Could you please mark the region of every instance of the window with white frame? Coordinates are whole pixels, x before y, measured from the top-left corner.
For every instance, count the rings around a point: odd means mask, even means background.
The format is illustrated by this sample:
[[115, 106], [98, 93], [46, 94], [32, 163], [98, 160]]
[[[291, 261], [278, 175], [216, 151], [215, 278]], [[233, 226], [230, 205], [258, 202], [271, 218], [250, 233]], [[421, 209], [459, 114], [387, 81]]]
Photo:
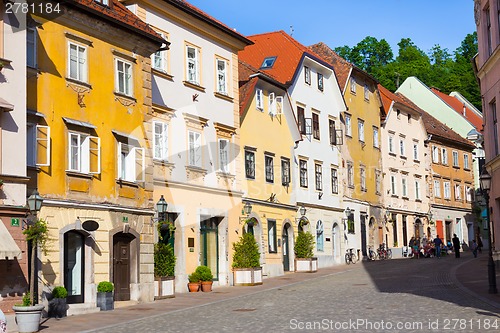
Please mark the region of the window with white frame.
[[87, 48], [81, 45], [69, 42], [68, 47], [68, 74], [69, 78], [83, 82], [87, 82], [87, 75], [88, 71], [87, 60]]
[[432, 162], [435, 163], [439, 163], [439, 148], [437, 146], [433, 146], [432, 149]]
[[352, 162], [347, 162], [347, 170], [348, 186], [350, 187], [354, 187], [354, 171]]
[[283, 186], [287, 186], [290, 184], [291, 180], [290, 160], [287, 158], [282, 158], [281, 161], [281, 166], [282, 184]]
[[408, 189], [407, 176], [402, 176], [401, 181], [402, 179], [402, 197], [404, 198], [408, 198]]
[[464, 164], [464, 169], [469, 170], [470, 168], [469, 162], [469, 158], [468, 154], [464, 154], [463, 156]]
[[315, 166], [315, 176], [316, 190], [321, 191], [322, 191], [322, 165], [316, 163]]
[[358, 119], [358, 140], [362, 142], [366, 141], [365, 140], [364, 131], [364, 121], [360, 119]]
[[201, 137], [201, 133], [192, 131], [188, 131], [188, 156], [189, 160], [188, 162], [190, 166], [198, 167], [202, 168], [202, 158]]
[[131, 144], [119, 141], [118, 144], [118, 178], [122, 180], [133, 182], [140, 182], [144, 181], [145, 177], [145, 152], [144, 148], [141, 148]]
[[313, 136], [315, 138], [313, 139], [320, 140], [320, 131], [319, 114], [314, 112], [312, 114]]
[[346, 136], [352, 137], [351, 117], [351, 116], [347, 114], [346, 113], [345, 118]]
[[366, 170], [364, 166], [360, 166], [360, 176], [361, 190], [363, 191], [367, 191], [366, 182]]
[[268, 252], [271, 253], [277, 253], [277, 235], [276, 220], [268, 219], [267, 219], [268, 225]]
[[439, 198], [440, 196], [441, 198], [441, 184], [440, 180], [434, 180], [434, 196]]
[[168, 158], [168, 124], [163, 122], [153, 121], [153, 157], [154, 159], [166, 161]]
[[401, 157], [405, 157], [406, 155], [405, 139], [404, 137], [400, 137], [399, 144], [400, 142], [400, 153]]
[[395, 154], [395, 149], [394, 138], [394, 134], [389, 133], [388, 138], [388, 149], [390, 154]]
[[443, 188], [444, 198], [446, 199], [450, 199], [451, 197], [451, 185], [449, 181], [444, 181], [443, 184]]
[[421, 200], [421, 195], [420, 191], [421, 193], [420, 183], [420, 179], [416, 178], [418, 179], [415, 179], [415, 199], [417, 200]]
[[250, 179], [255, 179], [255, 153], [252, 151], [245, 150], [245, 169], [246, 177]]
[[[151, 55], [152, 59], [152, 68], [163, 72], [167, 72], [168, 70], [168, 50], [159, 50], [157, 51]], [[157, 32], [163, 39], [167, 40], [168, 38], [167, 34], [163, 33], [165, 32], [158, 31]], [[164, 43], [163, 47], [167, 46]]]
[[452, 157], [453, 167], [459, 167], [459, 156], [458, 151], [452, 151]]
[[261, 89], [256, 89], [256, 105], [257, 109], [261, 110], [261, 112], [264, 108], [263, 95], [263, 90]]
[[268, 155], [265, 155], [265, 172], [266, 182], [274, 183], [274, 172], [273, 157]]
[[200, 78], [199, 71], [200, 73], [199, 64], [199, 49], [193, 46], [187, 45], [186, 48], [186, 59], [187, 67], [186, 78], [188, 82], [198, 85], [200, 85]]
[[322, 91], [324, 90], [323, 81], [323, 74], [319, 73], [317, 73], [317, 85], [319, 90]]
[[365, 84], [364, 87], [364, 98], [367, 102], [369, 99], [369, 89], [368, 85]]
[[129, 96], [133, 96], [133, 88], [132, 67], [132, 63], [119, 59], [115, 59], [115, 76], [116, 92]]
[[338, 194], [339, 189], [338, 182], [338, 173], [337, 169], [333, 168], [331, 168], [331, 179], [332, 193], [334, 194]]
[[446, 148], [442, 148], [441, 151], [441, 161], [443, 165], [447, 165], [448, 163], [448, 157], [447, 150]]
[[465, 197], [467, 202], [472, 202], [472, 194], [473, 190], [471, 186], [470, 185], [466, 185], [465, 188]]
[[50, 166], [51, 145], [50, 132], [50, 127], [41, 125], [29, 124], [27, 126], [27, 164], [30, 166]]
[[219, 146], [219, 170], [224, 173], [228, 173], [230, 172], [229, 167], [229, 140], [225, 139], [220, 139], [218, 140]]
[[373, 147], [378, 148], [379, 148], [379, 136], [378, 127], [373, 126]]
[[311, 71], [309, 67], [305, 66], [304, 67], [304, 75], [305, 83], [309, 85], [311, 85]]
[[109, 0], [94, 0], [97, 2], [103, 5], [104, 5], [108, 6], [109, 4]]
[[381, 172], [378, 170], [376, 170], [375, 173], [375, 190], [376, 194], [381, 194]]
[[413, 144], [413, 160], [415, 161], [419, 161], [419, 150], [418, 141], [414, 141]]
[[352, 78], [351, 76], [350, 81], [350, 89], [351, 93], [355, 94], [356, 92], [356, 81], [353, 76]]
[[100, 174], [100, 138], [86, 134], [77, 132], [68, 132], [68, 171], [71, 171], [90, 174]]
[[322, 252], [324, 251], [324, 229], [323, 224], [321, 220], [318, 220], [317, 224], [316, 225], [316, 237], [317, 251]]
[[307, 161], [305, 160], [299, 160], [300, 176], [300, 186], [306, 188], [308, 187], [308, 178]]
[[337, 142], [336, 137], [336, 133], [335, 122], [333, 119], [329, 119], [329, 133], [330, 145], [336, 145]]
[[462, 200], [462, 192], [461, 185], [459, 184], [454, 184], [454, 188], [455, 200]]
[[37, 66], [37, 31], [36, 27], [28, 27], [26, 31], [26, 38], [27, 46], [26, 44], [27, 57], [26, 62], [27, 60], [27, 66], [34, 68], [38, 67]]
[[217, 59], [216, 61], [217, 73], [217, 92], [221, 94], [227, 95], [228, 94], [227, 83], [227, 61], [221, 59]]
[[391, 194], [392, 196], [396, 196], [397, 194], [397, 185], [396, 181], [397, 181], [395, 173], [390, 175], [391, 189]]

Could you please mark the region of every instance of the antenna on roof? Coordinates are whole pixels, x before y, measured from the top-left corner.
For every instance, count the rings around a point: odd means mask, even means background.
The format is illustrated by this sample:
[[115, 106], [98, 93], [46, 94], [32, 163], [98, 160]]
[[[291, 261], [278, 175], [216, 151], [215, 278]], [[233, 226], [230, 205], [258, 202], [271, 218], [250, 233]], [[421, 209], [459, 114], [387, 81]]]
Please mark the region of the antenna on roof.
[[293, 36], [294, 28], [293, 30], [293, 25], [290, 25], [290, 36]]

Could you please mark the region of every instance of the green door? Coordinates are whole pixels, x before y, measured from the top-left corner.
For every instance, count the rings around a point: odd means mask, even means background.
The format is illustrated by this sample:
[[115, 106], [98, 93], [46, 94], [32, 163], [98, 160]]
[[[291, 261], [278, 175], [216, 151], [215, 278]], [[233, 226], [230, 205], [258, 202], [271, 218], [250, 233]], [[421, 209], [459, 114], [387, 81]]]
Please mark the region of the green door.
[[288, 225], [284, 228], [283, 233], [283, 240], [282, 244], [283, 258], [283, 264], [284, 270], [285, 272], [290, 270], [289, 259], [289, 252], [288, 233]]
[[214, 277], [214, 280], [218, 280], [218, 228], [219, 218], [213, 217], [206, 220], [201, 221], [200, 226], [201, 230], [200, 235], [201, 238], [200, 243], [202, 256], [201, 257], [201, 264], [206, 266], [210, 268]]

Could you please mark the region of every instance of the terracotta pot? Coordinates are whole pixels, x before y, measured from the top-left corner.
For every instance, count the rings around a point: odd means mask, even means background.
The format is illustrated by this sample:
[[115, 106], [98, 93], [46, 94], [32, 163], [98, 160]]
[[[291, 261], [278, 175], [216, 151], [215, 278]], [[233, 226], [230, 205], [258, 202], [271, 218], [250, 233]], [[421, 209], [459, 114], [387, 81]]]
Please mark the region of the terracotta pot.
[[196, 282], [189, 282], [188, 285], [189, 291], [192, 292], [198, 292], [200, 287], [200, 283]]
[[203, 292], [208, 292], [212, 291], [212, 287], [213, 281], [202, 281], [201, 284], [201, 288]]

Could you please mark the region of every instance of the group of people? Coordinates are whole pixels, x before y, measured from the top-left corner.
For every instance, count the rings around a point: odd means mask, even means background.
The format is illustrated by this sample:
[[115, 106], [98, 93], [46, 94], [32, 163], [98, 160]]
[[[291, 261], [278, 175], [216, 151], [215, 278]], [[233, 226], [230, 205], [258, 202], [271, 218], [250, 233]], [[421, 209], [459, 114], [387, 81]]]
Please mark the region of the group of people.
[[[442, 240], [438, 234], [433, 240], [429, 240], [424, 236], [421, 241], [419, 238], [412, 237], [409, 242], [408, 245], [412, 252], [412, 256], [416, 258], [425, 257], [423, 258], [434, 257], [440, 258], [442, 252], [449, 253], [455, 252], [455, 257], [460, 258], [461, 243], [459, 239], [455, 233], [452, 239], [445, 244]], [[478, 257], [477, 256], [479, 250], [480, 253], [483, 245], [480, 238], [478, 238], [478, 243], [476, 243], [476, 240], [473, 240], [470, 249], [472, 250], [474, 257]]]

